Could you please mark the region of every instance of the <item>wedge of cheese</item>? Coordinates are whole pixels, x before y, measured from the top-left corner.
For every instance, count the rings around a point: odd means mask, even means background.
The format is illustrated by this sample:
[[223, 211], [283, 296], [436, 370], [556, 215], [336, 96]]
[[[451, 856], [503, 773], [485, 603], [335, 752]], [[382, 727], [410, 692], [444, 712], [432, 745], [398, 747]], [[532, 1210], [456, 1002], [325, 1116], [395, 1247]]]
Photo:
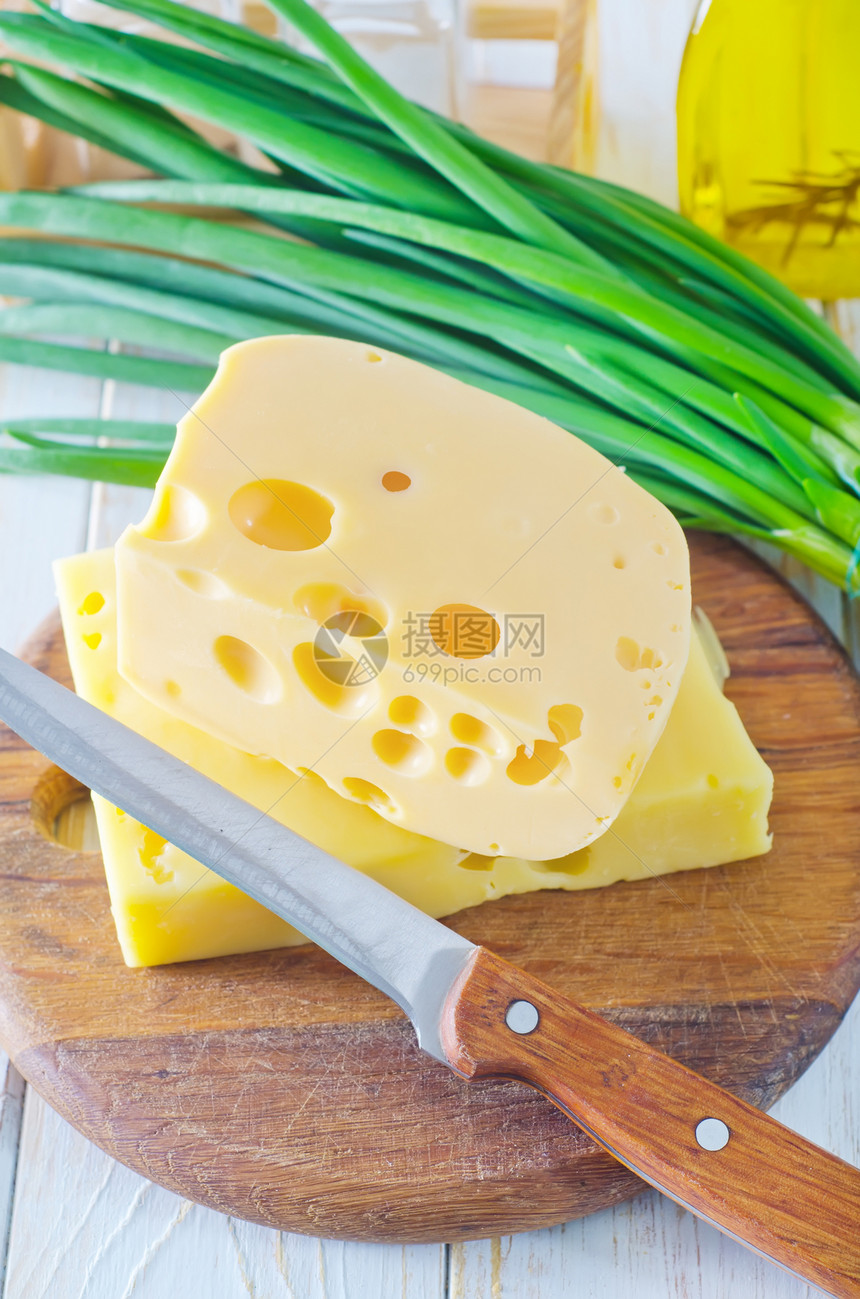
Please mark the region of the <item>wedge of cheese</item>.
[[[735, 708], [722, 696], [720, 667], [714, 668], [698, 634], [692, 638], [689, 662], [668, 724], [643, 774], [613, 828], [591, 846], [549, 862], [474, 854], [393, 825], [367, 807], [337, 795], [314, 773], [298, 774], [269, 759], [254, 757], [208, 735], [148, 701], [119, 676], [116, 664], [116, 607], [113, 551], [106, 550], [61, 561], [56, 571], [65, 636], [76, 687], [85, 698], [297, 831], [437, 917], [507, 894], [550, 888], [580, 889], [755, 856], [769, 850], [767, 818], [772, 786], [772, 775], [747, 736]], [[120, 810], [95, 797], [97, 819], [113, 913], [124, 958], [129, 965], [152, 965], [304, 942], [290, 926]]]
[[617, 817], [666, 724], [684, 671], [690, 636], [689, 559], [684, 535], [669, 511], [585, 443], [528, 411], [401, 357], [337, 339], [287, 336], [258, 339], [228, 349], [208, 390], [182, 424], [143, 525], [127, 530], [117, 548], [120, 673], [152, 702], [224, 741], [295, 768], [310, 767], [336, 792], [373, 809], [392, 824], [484, 854], [551, 859], [595, 841]]

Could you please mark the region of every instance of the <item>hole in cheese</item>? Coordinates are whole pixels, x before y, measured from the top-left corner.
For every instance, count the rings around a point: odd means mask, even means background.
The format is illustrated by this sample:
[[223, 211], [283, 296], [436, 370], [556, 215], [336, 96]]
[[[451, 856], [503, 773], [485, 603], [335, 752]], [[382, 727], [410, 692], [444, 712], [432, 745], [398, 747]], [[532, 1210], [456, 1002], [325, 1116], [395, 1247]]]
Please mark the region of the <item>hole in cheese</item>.
[[570, 704], [563, 704], [550, 707], [547, 717], [549, 727], [560, 745], [565, 745], [580, 737], [583, 718], [583, 710], [578, 706]]
[[479, 784], [489, 776], [491, 769], [490, 763], [486, 756], [471, 749], [456, 747], [447, 751], [445, 759], [445, 766], [449, 774], [463, 785], [472, 786]]
[[369, 363], [378, 363], [383, 360], [382, 356], [376, 352], [372, 351], [369, 351], [366, 358]]
[[472, 870], [487, 871], [493, 868], [495, 861], [495, 857], [476, 853], [470, 853], [457, 864], [462, 868], [468, 870]]
[[519, 746], [513, 759], [506, 769], [507, 776], [515, 783], [528, 786], [536, 784], [554, 775], [559, 775], [566, 771], [569, 765], [566, 755], [562, 754], [560, 743], [537, 739], [534, 745], [533, 751], [530, 755], [525, 745]]
[[156, 494], [150, 511], [140, 529], [141, 534], [153, 540], [167, 542], [187, 540], [198, 534], [204, 527], [207, 516], [206, 509], [201, 500], [187, 489], [178, 485], [168, 485]]
[[282, 686], [280, 678], [275, 669], [263, 655], [247, 642], [228, 635], [217, 637], [213, 647], [215, 660], [237, 688], [259, 703], [275, 703], [281, 696]]
[[482, 750], [492, 756], [502, 756], [506, 749], [505, 741], [496, 729], [472, 715], [461, 712], [454, 714], [450, 720], [451, 735], [462, 743]]
[[84, 643], [92, 650], [97, 650], [102, 640], [101, 633], [96, 632], [92, 633], [84, 634], [82, 638]]
[[344, 777], [343, 786], [347, 796], [354, 801], [364, 803], [372, 808], [382, 810], [391, 815], [397, 812], [396, 805], [386, 792], [371, 782], [359, 777]]
[[639, 645], [628, 637], [618, 637], [616, 645], [616, 658], [626, 672], [635, 672], [639, 665]]
[[148, 828], [141, 826], [141, 839], [138, 849], [139, 862], [150, 877], [158, 884], [168, 883], [174, 879], [174, 871], [166, 866], [162, 860], [168, 845], [167, 840]]
[[424, 773], [432, 765], [433, 755], [432, 751], [421, 739], [399, 730], [388, 729], [375, 732], [371, 741], [374, 752], [387, 765], [406, 775], [418, 776]]
[[495, 650], [500, 638], [500, 627], [495, 618], [488, 612], [472, 605], [454, 603], [438, 607], [429, 619], [429, 628], [432, 639], [443, 653], [462, 659], [473, 659], [487, 656]]
[[416, 697], [404, 694], [393, 699], [389, 705], [388, 714], [390, 721], [397, 726], [421, 736], [428, 736], [433, 734], [436, 729], [437, 724], [435, 716], [430, 708]]
[[584, 873], [590, 863], [591, 858], [590, 849], [585, 847], [572, 853], [556, 858], [543, 861], [537, 861], [530, 863], [531, 869], [539, 874], [552, 873], [561, 873], [572, 876]]
[[236, 529], [255, 544], [280, 551], [305, 551], [322, 545], [330, 535], [334, 505], [318, 492], [300, 483], [278, 479], [252, 480], [235, 491], [229, 500], [228, 511], [230, 519]]
[[296, 646], [293, 652], [293, 663], [300, 681], [305, 688], [322, 706], [346, 717], [358, 716], [374, 706], [378, 697], [378, 687], [374, 679], [369, 679], [360, 685], [341, 684], [350, 669], [358, 666], [353, 658], [343, 655], [331, 664], [338, 669], [342, 676], [336, 677], [333, 672], [322, 672], [315, 647], [312, 642], [302, 642]]
[[620, 519], [620, 514], [616, 507], [610, 504], [599, 502], [595, 502], [588, 506], [588, 514], [590, 519], [595, 522], [600, 524], [609, 526], [617, 524]]
[[392, 470], [385, 473], [382, 478], [382, 484], [385, 489], [390, 492], [400, 492], [408, 489], [411, 485], [412, 480], [408, 475], [400, 471]]
[[102, 593], [97, 591], [92, 591], [85, 597], [78, 610], [78, 615], [94, 615], [101, 611], [105, 603], [105, 599]]
[[[653, 669], [662, 667], [664, 663], [663, 653], [659, 650], [649, 647], [641, 648], [636, 641], [628, 637], [620, 637], [616, 644], [616, 660], [624, 670], [633, 672], [644, 668]], [[650, 682], [644, 688], [651, 689]]]
[[219, 578], [213, 574], [198, 569], [181, 569], [176, 571], [175, 575], [179, 583], [195, 593], [207, 598], [220, 599], [226, 598], [231, 595], [230, 588]]
[[[301, 587], [293, 597], [294, 606], [306, 616], [321, 624], [325, 623], [336, 615], [346, 613], [362, 614], [376, 622], [381, 628], [386, 626], [389, 620], [389, 612], [381, 602], [368, 596], [358, 595], [342, 584], [331, 582], [311, 582]], [[356, 634], [378, 634], [367, 630], [367, 624], [363, 624], [366, 630]]]
[[616, 645], [616, 658], [621, 667], [627, 671], [636, 671], [639, 666], [639, 647], [637, 642], [628, 637], [620, 637]]
[[613, 561], [613, 567], [618, 570], [622, 570], [626, 568], [626, 561], [624, 557], [620, 556], [616, 556]]

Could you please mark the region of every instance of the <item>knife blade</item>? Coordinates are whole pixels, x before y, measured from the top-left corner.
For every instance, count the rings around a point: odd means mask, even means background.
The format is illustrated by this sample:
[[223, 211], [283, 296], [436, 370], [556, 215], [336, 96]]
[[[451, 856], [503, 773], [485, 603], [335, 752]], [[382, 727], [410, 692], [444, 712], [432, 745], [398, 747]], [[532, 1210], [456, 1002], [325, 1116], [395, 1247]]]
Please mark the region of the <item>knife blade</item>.
[[0, 649], [0, 719], [61, 768], [281, 916], [362, 977], [390, 996], [413, 1022], [421, 1048], [465, 1079], [488, 1077], [515, 1079], [538, 1089], [626, 1166], [700, 1217], [801, 1278], [842, 1299], [860, 1297], [860, 1171], [809, 1142], [632, 1035], [422, 913], [378, 883], [336, 859], [17, 658]]

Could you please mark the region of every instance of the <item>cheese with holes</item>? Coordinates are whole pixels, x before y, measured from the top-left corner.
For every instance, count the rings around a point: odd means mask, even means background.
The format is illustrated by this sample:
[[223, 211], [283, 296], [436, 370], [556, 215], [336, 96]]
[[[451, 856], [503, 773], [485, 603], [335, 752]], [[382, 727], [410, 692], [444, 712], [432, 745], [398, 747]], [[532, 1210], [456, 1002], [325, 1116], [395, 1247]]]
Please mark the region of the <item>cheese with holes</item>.
[[[750, 857], [766, 852], [770, 845], [767, 822], [772, 776], [747, 736], [735, 708], [725, 699], [698, 633], [692, 638], [688, 665], [670, 719], [643, 774], [612, 829], [589, 847], [549, 862], [471, 854], [389, 823], [369, 808], [337, 795], [312, 773], [301, 777], [270, 759], [255, 757], [208, 736], [143, 698], [119, 676], [116, 666], [116, 609], [113, 552], [106, 550], [61, 561], [56, 570], [66, 643], [78, 693], [258, 807], [269, 810], [285, 824], [437, 917], [504, 895], [541, 889], [581, 889]], [[288, 924], [103, 799], [94, 799], [113, 913], [124, 957], [129, 965], [150, 965], [288, 945], [304, 941]]]
[[117, 544], [120, 672], [146, 698], [223, 741], [316, 773], [338, 794], [369, 805], [391, 823], [484, 854], [550, 859], [594, 842], [617, 817], [665, 726], [686, 664], [690, 632], [689, 559], [684, 534], [669, 511], [585, 443], [538, 416], [402, 357], [337, 339], [285, 336], [252, 340], [226, 350], [210, 387], [183, 421], [148, 515]]

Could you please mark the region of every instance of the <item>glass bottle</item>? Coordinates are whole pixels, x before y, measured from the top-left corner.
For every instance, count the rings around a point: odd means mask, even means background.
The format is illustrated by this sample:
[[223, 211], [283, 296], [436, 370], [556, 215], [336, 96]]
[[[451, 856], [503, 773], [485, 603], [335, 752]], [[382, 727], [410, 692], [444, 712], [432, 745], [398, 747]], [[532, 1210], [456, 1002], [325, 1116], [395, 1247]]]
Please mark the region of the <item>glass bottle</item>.
[[860, 295], [860, 0], [703, 0], [696, 15], [683, 58], [677, 101], [679, 186], [682, 211], [705, 229], [751, 257], [805, 297], [832, 299]]

